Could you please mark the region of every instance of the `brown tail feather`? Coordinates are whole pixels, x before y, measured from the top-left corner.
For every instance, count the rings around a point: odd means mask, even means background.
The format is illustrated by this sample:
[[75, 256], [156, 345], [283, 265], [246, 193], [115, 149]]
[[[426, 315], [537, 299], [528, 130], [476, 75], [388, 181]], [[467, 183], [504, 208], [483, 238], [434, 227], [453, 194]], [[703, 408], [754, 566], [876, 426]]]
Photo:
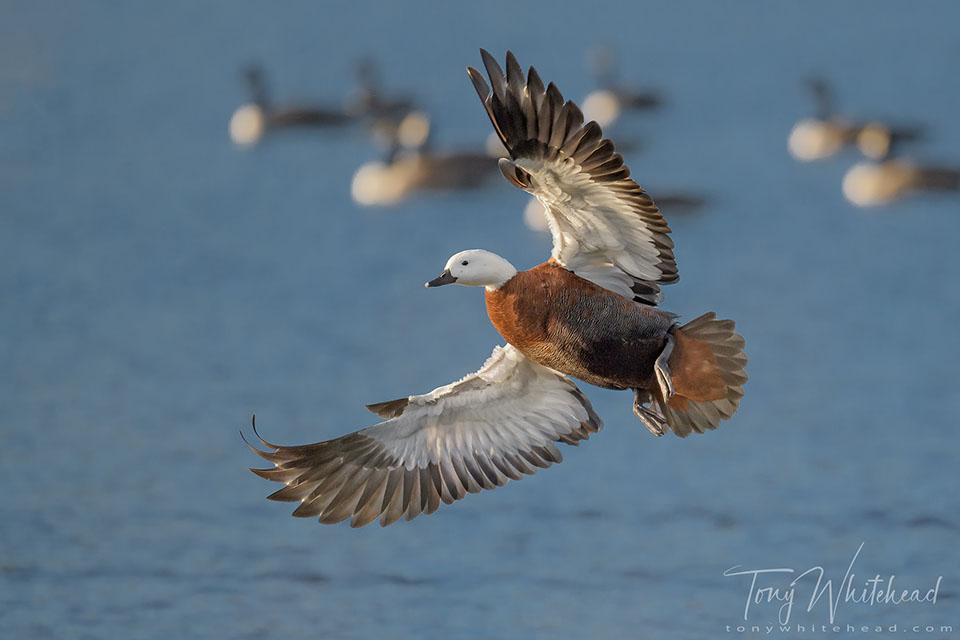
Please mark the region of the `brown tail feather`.
[[671, 430], [680, 437], [685, 437], [692, 432], [702, 433], [708, 429], [716, 429], [720, 422], [731, 417], [737, 410], [747, 376], [744, 369], [748, 359], [743, 352], [745, 340], [734, 331], [735, 325], [732, 320], [717, 320], [715, 313], [709, 312], [676, 329], [674, 335], [676, 343], [669, 362], [675, 393], [665, 405], [661, 399], [656, 399]]

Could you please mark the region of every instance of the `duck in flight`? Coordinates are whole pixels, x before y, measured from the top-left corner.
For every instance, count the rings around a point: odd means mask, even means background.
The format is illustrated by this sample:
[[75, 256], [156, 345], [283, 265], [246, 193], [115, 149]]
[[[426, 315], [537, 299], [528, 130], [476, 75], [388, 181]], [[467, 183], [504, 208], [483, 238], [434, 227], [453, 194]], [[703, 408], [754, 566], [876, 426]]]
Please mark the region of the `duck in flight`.
[[491, 55], [481, 50], [490, 85], [476, 69], [467, 70], [495, 129], [511, 156], [498, 162], [505, 179], [536, 196], [545, 206], [554, 240], [550, 260], [523, 272], [495, 253], [474, 249], [456, 253], [428, 287], [456, 284], [485, 288], [488, 316], [507, 344], [498, 347], [478, 371], [429, 393], [367, 406], [385, 421], [339, 438], [303, 446], [279, 446], [260, 440], [268, 450], [252, 449], [275, 466], [252, 472], [285, 485], [269, 498], [300, 503], [293, 515], [331, 524], [349, 519], [351, 526], [364, 526], [378, 518], [383, 526], [431, 512], [468, 494], [495, 488], [563, 460], [557, 443], [576, 445], [602, 429], [602, 422], [571, 377], [606, 388], [634, 391], [634, 412], [655, 436], [670, 431], [681, 437], [714, 429], [737, 410], [746, 380], [742, 338], [734, 332], [734, 323], [707, 313], [680, 327], [676, 316], [655, 306], [663, 299], [660, 287], [678, 279], [668, 226], [651, 198], [629, 176], [629, 171], [595, 122], [584, 124], [580, 110], [551, 83], [546, 88], [532, 67], [525, 78], [513, 54], [507, 53], [505, 74]]

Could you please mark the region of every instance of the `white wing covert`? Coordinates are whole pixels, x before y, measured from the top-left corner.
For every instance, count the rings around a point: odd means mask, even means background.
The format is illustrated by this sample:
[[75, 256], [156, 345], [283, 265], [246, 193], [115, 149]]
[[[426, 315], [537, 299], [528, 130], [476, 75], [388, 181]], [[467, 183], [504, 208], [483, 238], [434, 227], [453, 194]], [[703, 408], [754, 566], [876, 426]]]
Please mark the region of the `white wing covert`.
[[367, 406], [386, 421], [330, 441], [301, 446], [278, 446], [259, 440], [273, 452], [250, 447], [259, 455], [275, 465], [273, 469], [251, 469], [261, 477], [287, 484], [268, 498], [301, 503], [292, 515], [300, 517], [318, 516], [321, 523], [336, 523], [350, 518], [352, 527], [364, 526], [379, 517], [382, 526], [437, 510], [441, 501], [449, 504], [481, 489], [492, 489], [563, 460], [555, 441], [575, 445], [603, 427], [586, 396], [565, 376], [531, 361], [510, 345], [496, 348], [481, 370], [426, 394]]
[[601, 129], [594, 121], [584, 125], [582, 113], [572, 101], [566, 101], [553, 83], [545, 88], [533, 66], [525, 77], [512, 52], [506, 52], [506, 75], [491, 55], [481, 50], [490, 85], [474, 67], [467, 70], [497, 133], [513, 160], [501, 159], [499, 168], [510, 182], [537, 197], [544, 206], [553, 239], [552, 258], [575, 273], [613, 291], [647, 304], [656, 304], [663, 298], [659, 285], [675, 282], [678, 278], [670, 230], [653, 200], [633, 179], [611, 140], [603, 139]]

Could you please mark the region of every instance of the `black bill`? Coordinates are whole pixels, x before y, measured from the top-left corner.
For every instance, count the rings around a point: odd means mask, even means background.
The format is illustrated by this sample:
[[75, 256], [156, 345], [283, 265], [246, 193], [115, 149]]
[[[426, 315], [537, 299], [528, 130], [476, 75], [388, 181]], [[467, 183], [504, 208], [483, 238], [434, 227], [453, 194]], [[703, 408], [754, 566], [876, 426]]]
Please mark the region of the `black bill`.
[[450, 273], [449, 269], [445, 269], [440, 276], [430, 281], [425, 284], [426, 287], [435, 287], [453, 283], [458, 279]]

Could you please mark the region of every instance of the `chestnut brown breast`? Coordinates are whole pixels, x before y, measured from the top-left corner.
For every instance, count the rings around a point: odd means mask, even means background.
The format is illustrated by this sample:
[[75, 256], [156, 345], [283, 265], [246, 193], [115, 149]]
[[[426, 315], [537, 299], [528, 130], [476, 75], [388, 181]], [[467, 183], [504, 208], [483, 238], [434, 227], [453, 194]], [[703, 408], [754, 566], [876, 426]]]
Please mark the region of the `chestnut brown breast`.
[[592, 384], [609, 388], [649, 388], [654, 386], [653, 363], [663, 348], [667, 331], [673, 323], [673, 316], [658, 309], [629, 300], [578, 276], [552, 261], [519, 273], [497, 290], [486, 292], [487, 311], [491, 321], [503, 338], [532, 360]]

